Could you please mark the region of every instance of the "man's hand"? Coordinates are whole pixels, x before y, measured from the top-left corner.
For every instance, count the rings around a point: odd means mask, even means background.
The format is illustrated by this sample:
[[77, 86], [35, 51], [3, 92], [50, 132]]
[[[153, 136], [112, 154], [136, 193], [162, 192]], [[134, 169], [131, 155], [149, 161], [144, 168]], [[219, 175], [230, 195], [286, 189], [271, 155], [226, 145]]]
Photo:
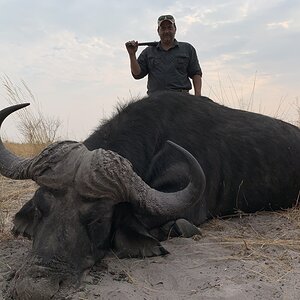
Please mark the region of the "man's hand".
[[125, 43], [126, 48], [130, 56], [135, 55], [136, 51], [137, 53], [138, 47], [138, 41], [131, 40], [133, 41], [129, 41]]
[[133, 75], [137, 76], [141, 73], [141, 69], [136, 58], [136, 54], [138, 47], [138, 41], [136, 41], [132, 40], [134, 41], [129, 41], [125, 43], [126, 48], [129, 54], [131, 71]]

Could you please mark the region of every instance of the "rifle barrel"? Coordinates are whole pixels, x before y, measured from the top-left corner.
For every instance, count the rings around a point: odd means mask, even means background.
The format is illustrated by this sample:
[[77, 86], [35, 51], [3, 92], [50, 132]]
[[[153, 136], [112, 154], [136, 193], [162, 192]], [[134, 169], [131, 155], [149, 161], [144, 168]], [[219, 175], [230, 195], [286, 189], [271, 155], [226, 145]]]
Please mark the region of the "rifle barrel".
[[138, 43], [138, 46], [157, 46], [158, 44], [159, 43], [155, 41], [153, 42], [144, 42]]

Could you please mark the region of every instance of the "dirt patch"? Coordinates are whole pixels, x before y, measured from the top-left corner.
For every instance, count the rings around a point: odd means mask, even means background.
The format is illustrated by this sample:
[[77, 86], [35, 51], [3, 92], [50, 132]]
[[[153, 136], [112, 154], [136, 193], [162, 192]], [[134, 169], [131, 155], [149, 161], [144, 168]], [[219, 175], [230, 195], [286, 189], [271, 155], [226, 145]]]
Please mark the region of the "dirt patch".
[[[74, 292], [70, 292], [64, 299], [84, 300], [99, 299], [161, 299], [242, 299], [246, 297], [250, 299], [300, 299], [300, 242], [299, 238], [300, 220], [300, 210], [295, 208], [284, 212], [260, 213], [252, 215], [236, 217], [223, 220], [215, 219], [201, 226], [202, 236], [188, 239], [184, 238], [176, 238], [163, 242], [164, 247], [171, 253], [167, 256], [141, 259], [118, 259], [113, 253], [109, 253], [104, 260], [95, 265], [89, 272], [84, 279], [81, 287]], [[1, 191], [0, 206], [2, 219], [0, 237], [0, 288], [2, 292], [0, 299], [9, 299], [9, 290], [13, 281], [14, 275], [24, 261], [31, 246], [31, 242], [21, 238], [15, 239], [9, 233], [12, 217], [25, 201], [29, 199], [35, 189], [35, 184], [29, 181], [18, 182], [0, 178]]]

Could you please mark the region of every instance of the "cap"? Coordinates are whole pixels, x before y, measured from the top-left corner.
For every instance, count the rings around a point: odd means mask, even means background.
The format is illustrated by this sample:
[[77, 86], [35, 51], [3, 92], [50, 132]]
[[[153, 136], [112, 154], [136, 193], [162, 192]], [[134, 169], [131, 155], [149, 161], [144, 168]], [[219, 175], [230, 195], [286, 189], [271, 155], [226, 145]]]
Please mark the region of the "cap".
[[160, 26], [162, 22], [167, 20], [168, 21], [172, 23], [173, 24], [175, 24], [175, 20], [173, 16], [171, 15], [163, 15], [159, 17], [158, 20], [158, 26]]

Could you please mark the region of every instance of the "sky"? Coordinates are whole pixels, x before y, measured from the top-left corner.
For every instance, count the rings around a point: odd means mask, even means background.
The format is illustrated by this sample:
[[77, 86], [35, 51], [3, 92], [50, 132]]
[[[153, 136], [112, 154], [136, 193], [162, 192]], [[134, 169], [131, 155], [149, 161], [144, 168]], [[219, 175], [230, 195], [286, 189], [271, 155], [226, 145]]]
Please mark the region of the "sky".
[[[129, 59], [124, 43], [129, 40], [148, 41], [159, 41], [157, 30], [157, 18], [163, 14], [171, 14], [176, 18], [177, 31], [176, 36], [177, 40], [191, 43], [196, 49], [203, 74], [203, 83], [202, 94], [219, 103], [236, 108], [245, 109], [269, 115], [293, 123], [299, 121], [300, 93], [300, 1], [296, 0], [209, 1], [195, 0], [176, 1], [156, 0], [149, 1], [65, 0], [0, 0], [0, 108], [8, 107], [8, 97], [4, 82], [8, 78], [13, 84], [22, 90], [25, 82], [37, 101], [31, 101], [24, 91], [24, 102], [32, 102], [29, 109], [36, 110], [38, 105], [48, 118], [58, 118], [61, 122], [59, 133], [60, 139], [84, 140], [99, 124], [102, 119], [110, 117], [118, 104], [146, 95], [147, 78], [136, 80], [132, 78], [129, 66]], [[17, 117], [11, 117], [3, 126], [4, 133], [8, 139], [14, 139], [20, 135], [16, 130]], [[138, 54], [144, 49], [140, 46]]]

